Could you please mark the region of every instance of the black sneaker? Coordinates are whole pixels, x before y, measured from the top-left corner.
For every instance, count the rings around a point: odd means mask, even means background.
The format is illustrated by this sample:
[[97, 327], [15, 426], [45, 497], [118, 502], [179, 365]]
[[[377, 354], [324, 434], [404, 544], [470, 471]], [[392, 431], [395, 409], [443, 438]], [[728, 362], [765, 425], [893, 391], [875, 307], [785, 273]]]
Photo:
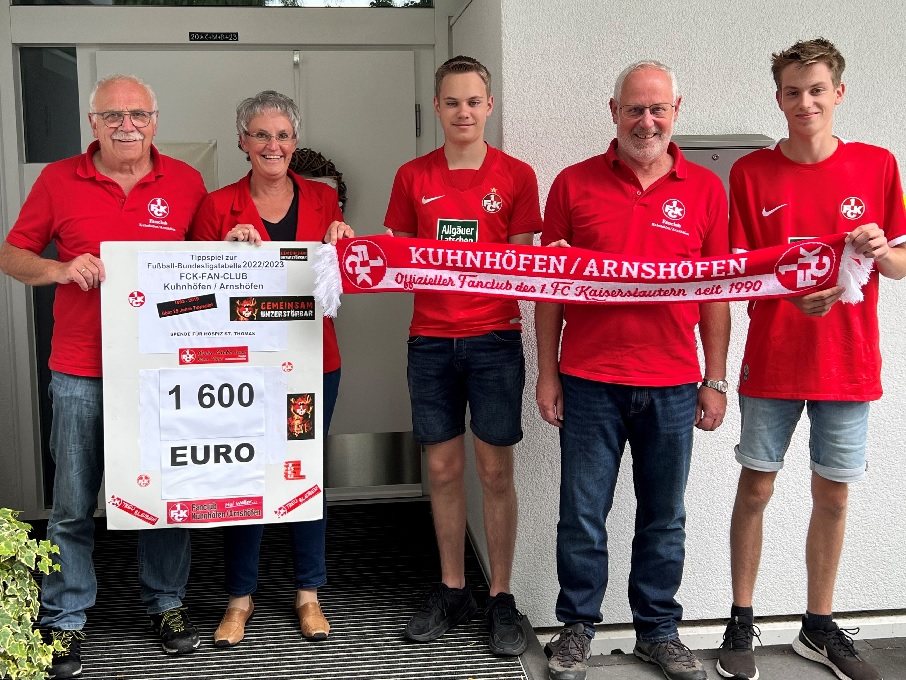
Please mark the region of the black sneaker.
[[182, 654], [192, 652], [200, 646], [200, 640], [197, 630], [191, 622], [185, 607], [177, 607], [158, 614], [151, 615], [152, 623], [155, 631], [160, 638], [163, 649], [169, 654]]
[[86, 635], [80, 630], [46, 630], [43, 635], [47, 644], [60, 643], [62, 650], [54, 650], [51, 665], [47, 670], [48, 678], [58, 680], [80, 677], [82, 673], [81, 652], [81, 642], [86, 639]]
[[751, 623], [739, 621], [738, 617], [733, 617], [728, 624], [723, 637], [723, 642], [718, 651], [718, 660], [715, 668], [721, 676], [738, 680], [758, 680], [759, 674], [755, 663], [754, 644], [754, 638], [760, 639], [760, 629]]
[[860, 629], [842, 629], [833, 624], [834, 630], [813, 631], [802, 628], [792, 645], [795, 652], [805, 658], [826, 665], [842, 680], [881, 680], [881, 675], [873, 666], [859, 656], [855, 649], [851, 635], [856, 635]]
[[404, 633], [408, 639], [423, 642], [431, 641], [437, 639], [454, 626], [469, 620], [477, 611], [477, 604], [468, 585], [461, 589], [448, 588], [443, 582], [434, 585], [428, 599], [418, 612], [414, 614], [407, 624]]
[[633, 654], [644, 661], [656, 664], [660, 666], [665, 676], [670, 680], [707, 680], [707, 674], [700, 662], [686, 646], [678, 639], [672, 639], [665, 642], [655, 643], [647, 643], [637, 639]]
[[527, 647], [527, 638], [521, 623], [523, 616], [516, 607], [513, 595], [508, 593], [499, 593], [498, 595], [488, 598], [484, 612], [490, 631], [489, 645], [491, 650], [494, 654], [509, 656], [517, 656], [523, 653]]
[[584, 624], [580, 622], [563, 628], [558, 635], [545, 645], [544, 651], [549, 659], [548, 670], [548, 680], [585, 680], [587, 672], [587, 661], [591, 653], [591, 640], [585, 633]]

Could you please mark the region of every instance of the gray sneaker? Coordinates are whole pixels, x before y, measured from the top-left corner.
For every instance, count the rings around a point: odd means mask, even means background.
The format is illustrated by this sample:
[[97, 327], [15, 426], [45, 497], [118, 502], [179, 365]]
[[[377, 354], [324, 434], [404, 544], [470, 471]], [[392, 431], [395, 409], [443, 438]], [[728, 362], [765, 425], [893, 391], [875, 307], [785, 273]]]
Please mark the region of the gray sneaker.
[[700, 662], [686, 646], [678, 639], [672, 639], [665, 642], [647, 643], [637, 639], [633, 654], [644, 661], [656, 664], [660, 666], [665, 676], [670, 680], [707, 680], [707, 674]]
[[846, 633], [856, 635], [859, 629], [840, 629], [834, 624], [834, 630], [811, 631], [802, 628], [792, 645], [795, 652], [806, 659], [812, 660], [827, 666], [842, 680], [881, 680], [881, 674], [856, 652], [852, 637]]
[[733, 617], [727, 625], [723, 638], [723, 642], [718, 652], [718, 660], [715, 668], [722, 677], [738, 680], [758, 680], [759, 676], [755, 661], [754, 646], [754, 638], [760, 639], [760, 629], [753, 624], [746, 621], [739, 622], [738, 617]]
[[584, 624], [580, 622], [563, 628], [558, 635], [545, 645], [544, 651], [549, 659], [548, 670], [548, 680], [585, 680], [587, 672], [587, 661], [591, 653], [590, 643], [591, 639], [584, 633]]

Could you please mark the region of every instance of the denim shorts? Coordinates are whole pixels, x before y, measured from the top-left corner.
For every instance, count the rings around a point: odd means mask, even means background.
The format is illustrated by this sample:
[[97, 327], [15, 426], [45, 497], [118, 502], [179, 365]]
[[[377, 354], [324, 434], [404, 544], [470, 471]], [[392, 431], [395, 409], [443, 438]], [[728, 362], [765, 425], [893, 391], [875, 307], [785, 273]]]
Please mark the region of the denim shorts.
[[769, 472], [778, 471], [783, 467], [785, 454], [805, 406], [810, 422], [810, 437], [809, 441], [811, 469], [825, 479], [840, 482], [852, 482], [862, 480], [866, 470], [866, 441], [870, 402], [842, 401], [788, 400], [739, 396], [742, 423], [740, 441], [736, 449], [736, 457], [739, 463], [753, 470]]
[[501, 330], [474, 337], [452, 338], [413, 336], [408, 339], [408, 379], [415, 439], [423, 445], [439, 444], [464, 434], [466, 406], [468, 402], [471, 416], [470, 426], [475, 436], [493, 446], [511, 446], [522, 440], [521, 414], [525, 377], [525, 368], [521, 330]]

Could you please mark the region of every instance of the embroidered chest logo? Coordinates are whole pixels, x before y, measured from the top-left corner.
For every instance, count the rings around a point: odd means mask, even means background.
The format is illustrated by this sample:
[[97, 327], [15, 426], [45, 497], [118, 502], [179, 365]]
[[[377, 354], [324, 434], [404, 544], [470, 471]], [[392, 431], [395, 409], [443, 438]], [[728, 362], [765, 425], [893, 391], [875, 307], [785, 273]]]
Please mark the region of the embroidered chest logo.
[[482, 202], [482, 206], [487, 213], [498, 213], [502, 208], [503, 203], [500, 195], [496, 192], [496, 188], [492, 188], [490, 192], [483, 197]]
[[811, 243], [794, 246], [785, 252], [775, 266], [775, 274], [781, 285], [790, 290], [795, 291], [818, 286], [826, 282], [832, 274], [835, 257], [833, 249], [824, 243]]
[[865, 209], [865, 204], [859, 197], [848, 197], [842, 203], [840, 209], [842, 215], [849, 220], [855, 220], [863, 216]]
[[666, 217], [671, 220], [680, 220], [685, 216], [686, 210], [684, 204], [677, 199], [669, 199], [663, 204], [662, 209], [663, 212]]
[[148, 212], [154, 217], [158, 219], [162, 219], [168, 216], [169, 212], [169, 207], [167, 202], [161, 198], [153, 198], [148, 205]]
[[437, 240], [446, 241], [473, 242], [478, 242], [478, 220], [439, 219], [437, 229]]
[[343, 272], [347, 279], [359, 288], [372, 288], [382, 281], [386, 273], [386, 257], [381, 248], [372, 242], [364, 241], [349, 248], [343, 262]]

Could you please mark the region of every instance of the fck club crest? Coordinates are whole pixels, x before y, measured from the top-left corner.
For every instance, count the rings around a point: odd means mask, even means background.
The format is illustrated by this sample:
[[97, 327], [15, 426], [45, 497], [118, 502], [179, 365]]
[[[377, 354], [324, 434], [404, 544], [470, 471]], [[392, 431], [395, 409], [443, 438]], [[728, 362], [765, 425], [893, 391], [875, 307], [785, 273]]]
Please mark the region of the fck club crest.
[[175, 503], [169, 509], [170, 518], [175, 522], [180, 523], [187, 521], [189, 515], [187, 506], [182, 503]]
[[130, 306], [137, 308], [143, 306], [145, 302], [145, 295], [140, 291], [133, 291], [128, 294], [127, 300]]
[[684, 204], [677, 199], [669, 199], [663, 204], [662, 209], [663, 213], [669, 220], [679, 220], [684, 217], [686, 210]]
[[487, 213], [498, 213], [502, 208], [502, 199], [499, 194], [496, 193], [496, 189], [492, 188], [490, 192], [483, 197], [482, 202], [482, 206]]
[[169, 213], [169, 207], [167, 202], [161, 198], [153, 198], [148, 205], [148, 212], [154, 217], [158, 219], [164, 219]]
[[865, 209], [865, 204], [859, 197], [848, 197], [842, 203], [840, 209], [841, 213], [846, 219], [853, 220], [859, 219], [864, 215]]
[[343, 275], [354, 285], [359, 288], [366, 289], [375, 287], [382, 281], [386, 273], [386, 265], [387, 259], [382, 249], [374, 243], [369, 241], [361, 241], [346, 250], [342, 266]]
[[820, 286], [828, 281], [834, 271], [836, 257], [832, 247], [822, 243], [810, 242], [797, 244], [786, 251], [775, 266], [775, 274], [780, 284], [789, 290], [796, 291]]

